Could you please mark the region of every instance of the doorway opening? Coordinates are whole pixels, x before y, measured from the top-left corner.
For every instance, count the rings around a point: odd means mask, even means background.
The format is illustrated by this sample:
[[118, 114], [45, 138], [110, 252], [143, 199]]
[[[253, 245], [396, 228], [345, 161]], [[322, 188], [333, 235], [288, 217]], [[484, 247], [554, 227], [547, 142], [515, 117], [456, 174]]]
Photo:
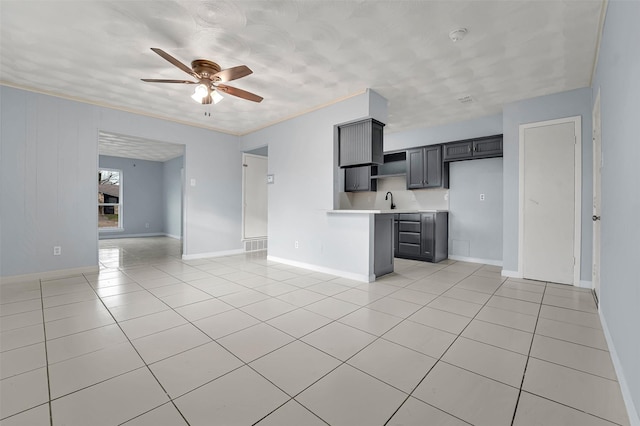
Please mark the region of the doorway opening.
[[184, 187], [185, 145], [165, 142], [109, 132], [100, 131], [98, 135], [98, 178], [103, 180], [97, 183], [98, 201], [98, 240], [120, 238], [157, 237], [169, 237], [179, 241], [181, 254], [185, 247], [184, 222], [185, 218]]
[[242, 238], [246, 252], [266, 250], [268, 247], [267, 241], [268, 231], [268, 185], [267, 181], [268, 163], [268, 146], [245, 152], [242, 157]]

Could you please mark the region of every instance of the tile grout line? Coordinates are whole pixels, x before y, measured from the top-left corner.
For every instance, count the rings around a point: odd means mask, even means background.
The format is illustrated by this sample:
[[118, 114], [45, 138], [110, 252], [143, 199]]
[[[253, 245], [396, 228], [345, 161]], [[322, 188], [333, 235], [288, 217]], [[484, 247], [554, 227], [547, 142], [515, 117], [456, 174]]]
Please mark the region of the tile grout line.
[[[93, 288], [90, 283], [88, 279], [83, 275], [87, 283], [92, 289], [102, 304], [109, 313], [109, 314], [113, 319], [120, 330], [126, 338], [127, 340], [147, 369], [156, 381], [164, 393], [169, 399], [174, 407], [186, 423], [187, 425], [191, 425], [187, 420], [183, 414], [178, 408], [173, 400], [168, 394], [166, 390], [163, 385], [162, 385], [145, 360], [141, 355], [129, 337], [122, 328], [119, 323], [108, 308], [104, 303], [98, 294]], [[165, 404], [164, 403], [147, 411], [148, 412], [161, 406]], [[129, 371], [122, 374], [125, 374], [138, 369], [136, 369]], [[124, 423], [125, 423], [133, 419], [127, 419]], [[139, 414], [141, 415], [147, 412]]]
[[48, 402], [50, 426], [53, 426], [53, 418], [51, 398], [51, 384], [50, 377], [48, 355], [47, 346], [47, 341], [46, 326], [44, 308], [44, 300], [42, 284], [42, 279], [39, 279], [41, 305], [43, 334], [45, 354], [45, 358], [47, 377]]
[[547, 289], [547, 283], [545, 283], [545, 288], [543, 292], [543, 296], [540, 304], [538, 313], [532, 334], [532, 338], [527, 356], [518, 394], [515, 405], [511, 422], [511, 426], [514, 424], [518, 410], [518, 407], [523, 390], [523, 386], [526, 375], [529, 362], [531, 356], [531, 352], [535, 338], [535, 334], [540, 316], [540, 313], [542, 309], [544, 297]]
[[[473, 320], [475, 320], [480, 310], [485, 307], [490, 299], [504, 284], [508, 280], [506, 277], [495, 290], [491, 294], [490, 298], [483, 304], [481, 309], [475, 314], [463, 329], [458, 333], [456, 337], [440, 356], [434, 364], [426, 373], [422, 378], [411, 391], [405, 399], [384, 424], [386, 426], [390, 422], [393, 417], [413, 394], [416, 390], [422, 383], [437, 364], [442, 361], [442, 358], [461, 336], [462, 334]], [[446, 411], [438, 407], [436, 407], [418, 398], [414, 397], [420, 401], [464, 422], [469, 423], [462, 419], [461, 419], [453, 414]], [[453, 285], [450, 289], [454, 287], [459, 283], [465, 279], [473, 275], [473, 273], [471, 273]], [[493, 379], [489, 379], [501, 383], [503, 383]], [[439, 296], [432, 300], [436, 300]], [[480, 375], [474, 372], [471, 373]], [[485, 376], [479, 375], [483, 377]]]

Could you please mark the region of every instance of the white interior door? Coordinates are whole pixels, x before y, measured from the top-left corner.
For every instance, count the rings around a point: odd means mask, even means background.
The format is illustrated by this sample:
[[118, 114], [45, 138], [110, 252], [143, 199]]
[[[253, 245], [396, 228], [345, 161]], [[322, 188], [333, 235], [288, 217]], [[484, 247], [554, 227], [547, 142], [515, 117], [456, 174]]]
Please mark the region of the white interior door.
[[601, 176], [602, 162], [601, 139], [600, 91], [598, 91], [594, 105], [592, 117], [593, 129], [593, 208], [592, 213], [593, 227], [592, 284], [598, 300], [600, 299], [600, 254], [601, 222], [600, 218], [601, 212]]
[[268, 161], [266, 157], [248, 154], [243, 154], [243, 240], [267, 238], [267, 167]]
[[574, 284], [579, 262], [576, 258], [576, 240], [580, 232], [576, 232], [576, 212], [579, 208], [579, 198], [576, 193], [576, 171], [577, 131], [579, 127], [573, 118], [569, 121], [557, 120], [547, 122], [537, 123], [521, 126], [521, 224], [522, 228], [521, 251], [521, 268], [524, 278], [567, 284]]

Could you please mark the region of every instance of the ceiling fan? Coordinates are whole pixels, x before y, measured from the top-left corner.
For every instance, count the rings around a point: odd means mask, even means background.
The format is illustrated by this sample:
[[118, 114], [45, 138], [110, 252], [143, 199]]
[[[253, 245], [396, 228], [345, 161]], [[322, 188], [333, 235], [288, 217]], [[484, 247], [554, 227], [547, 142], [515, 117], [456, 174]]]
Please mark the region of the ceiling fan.
[[244, 65], [234, 67], [223, 70], [217, 63], [203, 59], [197, 59], [191, 62], [191, 68], [181, 62], [159, 48], [151, 48], [151, 50], [178, 68], [195, 78], [198, 81], [182, 80], [152, 79], [141, 79], [142, 81], [156, 83], [167, 83], [190, 84], [197, 85], [194, 93], [192, 97], [195, 101], [205, 104], [217, 103], [223, 98], [220, 93], [223, 93], [260, 103], [264, 99], [257, 95], [247, 91], [222, 84], [221, 83], [241, 78], [253, 73], [251, 69]]

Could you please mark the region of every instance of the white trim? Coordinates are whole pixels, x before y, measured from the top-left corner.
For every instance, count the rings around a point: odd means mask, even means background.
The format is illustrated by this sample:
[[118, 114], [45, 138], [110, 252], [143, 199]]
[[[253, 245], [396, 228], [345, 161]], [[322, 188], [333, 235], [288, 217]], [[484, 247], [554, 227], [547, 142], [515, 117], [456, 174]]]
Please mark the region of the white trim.
[[55, 97], [115, 110], [128, 112], [134, 114], [177, 123], [192, 127], [200, 128], [214, 131], [233, 136], [244, 136], [274, 125], [321, 109], [341, 102], [343, 101], [366, 93], [368, 89], [363, 89], [347, 95], [287, 116], [273, 121], [255, 128], [242, 132], [233, 132], [220, 128], [204, 125], [189, 121], [181, 120], [162, 115], [149, 113], [149, 112], [110, 104], [68, 95], [56, 92], [43, 90], [36, 87], [17, 84], [2, 80], [0, 80], [0, 86], [5, 86]]
[[91, 266], [57, 270], [19, 275], [0, 277], [0, 285], [10, 284], [28, 281], [41, 280], [46, 280], [70, 277], [85, 274], [93, 274], [99, 272], [99, 265]]
[[267, 260], [289, 265], [314, 271], [346, 278], [357, 281], [368, 283], [375, 281], [375, 275], [370, 275], [358, 274], [330, 268], [328, 268], [317, 265], [305, 263], [277, 257], [268, 255]]
[[213, 252], [193, 254], [188, 254], [190, 255], [184, 254], [182, 256], [182, 260], [194, 260], [198, 259], [211, 258], [228, 256], [240, 254], [244, 254], [245, 253], [243, 249], [233, 249], [235, 250], [230, 250]]
[[573, 122], [575, 135], [574, 166], [574, 262], [573, 286], [579, 286], [580, 280], [581, 246], [581, 233], [582, 211], [581, 201], [582, 185], [582, 169], [581, 165], [582, 157], [582, 148], [581, 115], [563, 118], [543, 121], [523, 124], [519, 125], [519, 219], [518, 242], [518, 273], [523, 277], [523, 268], [524, 256], [523, 257], [524, 234], [524, 133], [526, 129], [538, 127], [554, 125]]
[[523, 276], [521, 272], [519, 271], [515, 271], [507, 270], [503, 269], [501, 272], [501, 276], [503, 276], [513, 278], [523, 278]]
[[[150, 237], [164, 236], [168, 236], [167, 234], [163, 233], [141, 233], [139, 234], [131, 234], [109, 235], [104, 235], [104, 237], [99, 239], [107, 239], [128, 238]], [[100, 237], [103, 237], [103, 235], [100, 235]]]
[[638, 411], [634, 405], [632, 396], [624, 374], [624, 372], [618, 356], [610, 333], [603, 313], [601, 308], [598, 312], [611, 358], [621, 390], [622, 395], [627, 411], [627, 412], [629, 418], [630, 426], [640, 426], [640, 417]]
[[583, 288], [590, 289], [594, 288], [592, 286], [592, 281], [582, 280], [580, 280], [578, 284], [578, 287]]
[[459, 261], [474, 263], [491, 265], [496, 266], [503, 266], [503, 262], [501, 260], [497, 260], [485, 259], [469, 257], [454, 255], [448, 255], [448, 258], [452, 260]]
[[178, 235], [174, 235], [165, 233], [166, 234], [161, 234], [163, 235], [170, 238], [180, 240], [182, 239], [182, 237]]
[[608, 6], [608, 0], [604, 0], [601, 7], [600, 16], [598, 27], [598, 32], [595, 46], [596, 50], [594, 56], [589, 84], [590, 87], [592, 87], [594, 78], [596, 73], [599, 56], [600, 48], [604, 26], [606, 14]]

